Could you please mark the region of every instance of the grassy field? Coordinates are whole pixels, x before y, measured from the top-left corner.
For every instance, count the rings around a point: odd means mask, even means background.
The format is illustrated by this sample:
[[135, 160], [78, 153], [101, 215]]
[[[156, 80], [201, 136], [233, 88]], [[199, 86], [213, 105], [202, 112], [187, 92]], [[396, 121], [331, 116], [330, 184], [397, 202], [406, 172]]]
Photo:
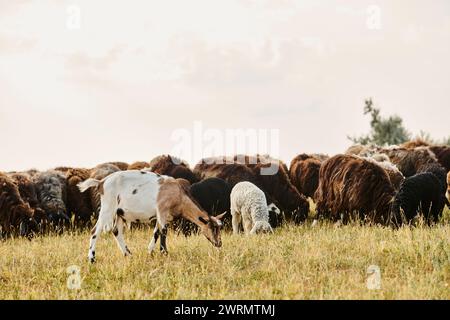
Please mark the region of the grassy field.
[[[91, 266], [86, 261], [89, 233], [71, 233], [37, 238], [30, 242], [24, 239], [12, 239], [0, 242], [0, 299], [450, 299], [450, 226], [447, 222], [435, 227], [403, 228], [395, 231], [384, 227], [350, 225], [337, 227], [327, 223], [312, 226], [288, 226], [278, 229], [273, 235], [235, 236], [228, 233], [223, 234], [223, 248], [215, 249], [202, 235], [188, 238], [170, 232], [168, 239], [169, 256], [147, 254], [147, 247], [151, 233], [150, 228], [135, 229], [126, 233], [126, 240], [134, 256], [122, 257], [111, 234], [102, 235], [97, 246], [97, 263]], [[369, 290], [366, 285], [366, 271], [369, 265], [378, 265], [381, 271], [381, 290]], [[68, 289], [67, 284], [68, 275], [67, 268], [72, 265], [79, 266], [82, 283], [80, 290]]]

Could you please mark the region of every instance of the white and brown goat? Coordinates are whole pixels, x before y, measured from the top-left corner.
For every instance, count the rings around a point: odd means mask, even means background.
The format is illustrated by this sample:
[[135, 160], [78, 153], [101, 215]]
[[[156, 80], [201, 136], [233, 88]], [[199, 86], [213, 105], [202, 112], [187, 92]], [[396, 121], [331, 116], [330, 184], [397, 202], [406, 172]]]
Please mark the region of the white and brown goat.
[[160, 236], [160, 248], [163, 253], [167, 253], [166, 239], [168, 224], [176, 218], [184, 218], [198, 225], [205, 236], [216, 248], [221, 246], [220, 230], [222, 225], [221, 220], [224, 214], [214, 217], [207, 214], [191, 197], [189, 192], [183, 184], [173, 178], [146, 171], [133, 170], [131, 171], [122, 171], [114, 173], [102, 180], [89, 179], [79, 184], [79, 188], [83, 192], [92, 187], [96, 187], [100, 193], [101, 201], [101, 207], [98, 220], [92, 232], [88, 256], [91, 262], [95, 262], [95, 250], [96, 240], [102, 231], [108, 232], [112, 230], [121, 251], [126, 256], [132, 254], [124, 242], [123, 233], [124, 225], [133, 222], [148, 223], [156, 217], [157, 222], [149, 248], [150, 253], [154, 250], [157, 241]]

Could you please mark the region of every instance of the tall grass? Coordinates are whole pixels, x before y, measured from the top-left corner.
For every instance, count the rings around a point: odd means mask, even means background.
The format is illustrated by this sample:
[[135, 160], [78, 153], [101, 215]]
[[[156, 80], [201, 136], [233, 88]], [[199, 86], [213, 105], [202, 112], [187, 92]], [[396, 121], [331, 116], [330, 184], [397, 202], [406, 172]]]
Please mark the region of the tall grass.
[[[450, 225], [443, 223], [434, 227], [403, 228], [396, 230], [382, 227], [353, 224], [337, 227], [328, 223], [320, 223], [313, 228], [310, 223], [303, 226], [287, 226], [276, 230], [274, 234], [251, 236], [223, 234], [223, 248], [216, 249], [201, 235], [188, 238], [170, 232], [168, 239], [169, 255], [165, 256], [158, 253], [147, 254], [147, 246], [151, 236], [151, 228], [140, 228], [126, 232], [126, 241], [134, 256], [125, 258], [121, 255], [111, 234], [103, 234], [97, 244], [97, 264], [89, 265], [86, 258], [89, 238], [89, 232], [77, 232], [39, 237], [30, 242], [25, 239], [11, 239], [0, 242], [0, 299], [450, 299]], [[369, 265], [378, 265], [381, 271], [381, 290], [369, 290], [366, 285], [366, 270]], [[66, 268], [72, 265], [79, 265], [82, 282], [79, 290], [67, 289], [68, 274]], [[450, 216], [447, 209], [446, 217]]]

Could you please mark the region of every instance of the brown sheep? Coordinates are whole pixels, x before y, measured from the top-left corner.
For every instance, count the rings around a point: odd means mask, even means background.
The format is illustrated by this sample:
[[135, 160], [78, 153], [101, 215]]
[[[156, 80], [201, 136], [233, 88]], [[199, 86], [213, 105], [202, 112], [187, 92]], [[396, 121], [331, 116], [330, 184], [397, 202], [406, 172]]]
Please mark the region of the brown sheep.
[[292, 183], [297, 189], [299, 192], [307, 197], [313, 198], [315, 192], [317, 188], [319, 180], [319, 172], [322, 161], [312, 156], [304, 154], [300, 154], [294, 158], [291, 162], [289, 172], [289, 176]]
[[8, 175], [14, 182], [17, 186], [21, 197], [24, 201], [26, 203], [34, 210], [34, 218], [37, 223], [43, 223], [47, 222], [45, 211], [39, 206], [39, 201], [37, 196], [36, 187], [35, 183], [32, 181], [30, 176], [26, 173], [12, 173]]
[[[124, 171], [115, 165], [109, 163], [101, 164], [90, 170], [90, 174], [89, 178], [92, 178], [98, 180], [102, 180], [111, 174], [115, 172]], [[91, 206], [94, 211], [96, 217], [99, 215], [101, 203], [100, 198], [100, 194], [96, 188], [89, 189], [89, 196], [91, 200]]]
[[90, 222], [92, 216], [94, 211], [92, 205], [91, 199], [88, 193], [81, 193], [77, 185], [82, 182], [86, 180], [90, 177], [90, 170], [78, 168], [69, 169], [66, 173], [67, 187], [67, 199], [66, 203], [67, 209], [68, 214], [72, 214], [75, 218], [75, 223], [83, 225]]
[[404, 143], [400, 145], [400, 147], [408, 149], [413, 149], [417, 147], [430, 146], [430, 144], [424, 140], [419, 138], [418, 139], [412, 140]]
[[373, 156], [369, 157], [361, 157], [378, 165], [384, 169], [388, 175], [391, 182], [395, 190], [399, 190], [401, 184], [405, 179], [405, 178], [399, 169], [392, 163], [390, 161], [388, 156], [384, 154], [374, 154]]
[[448, 146], [429, 146], [430, 150], [435, 154], [438, 160], [438, 161], [446, 170], [448, 173], [450, 170], [450, 147]]
[[184, 161], [175, 157], [168, 155], [163, 155], [156, 157], [150, 161], [150, 165], [149, 170], [156, 173], [173, 177], [177, 179], [180, 178], [188, 180], [191, 184], [195, 183], [199, 181], [199, 179], [193, 172], [189, 167], [189, 165]]
[[343, 223], [347, 222], [353, 213], [357, 212], [361, 218], [369, 218], [372, 222], [389, 224], [390, 214], [390, 209], [394, 199], [395, 191], [385, 170], [375, 163], [353, 155], [336, 155], [323, 163], [320, 170], [319, 185], [315, 194], [315, 199], [317, 207], [317, 215], [320, 217], [327, 216], [337, 221], [343, 213]]
[[402, 143], [402, 147], [409, 149], [413, 149], [419, 147], [428, 147], [430, 151], [432, 151], [435, 155], [439, 163], [445, 168], [447, 172], [450, 171], [450, 146], [444, 145], [432, 145], [429, 143], [421, 139], [416, 139], [403, 144]]
[[73, 168], [71, 167], [59, 166], [61, 167], [57, 167], [53, 169], [53, 170], [61, 172], [65, 174], [65, 173], [71, 169]]
[[106, 164], [111, 164], [117, 167], [122, 171], [124, 171], [128, 170], [129, 164], [125, 162], [109, 162]]
[[[251, 182], [268, 195], [267, 201], [271, 202], [273, 200], [278, 207], [284, 211], [286, 216], [289, 220], [293, 220], [297, 223], [304, 221], [307, 217], [309, 209], [309, 204], [305, 197], [299, 193], [289, 180], [287, 169], [285, 164], [280, 161], [264, 156], [259, 159], [251, 156], [235, 156], [231, 158], [221, 157], [207, 158], [198, 163], [194, 169], [194, 173], [202, 178], [209, 177], [216, 177], [221, 178], [228, 182], [232, 188], [237, 182], [247, 181]], [[262, 174], [263, 170], [272, 171], [268, 168], [278, 168], [271, 174]], [[226, 163], [222, 160], [234, 161], [234, 164]], [[246, 166], [250, 170], [245, 169]]]
[[1, 234], [4, 236], [10, 236], [18, 233], [21, 236], [31, 236], [32, 232], [37, 231], [37, 224], [33, 217], [34, 213], [33, 209], [21, 198], [19, 190], [17, 186], [12, 179], [5, 174], [0, 173], [0, 220]]
[[376, 150], [380, 153], [383, 153], [387, 155], [392, 163], [395, 164], [405, 177], [409, 177], [421, 171], [424, 166], [438, 162], [434, 153], [430, 151], [428, 147], [417, 147], [413, 149], [409, 149], [398, 147], [392, 148], [379, 148]]
[[127, 170], [140, 170], [148, 168], [150, 168], [150, 164], [147, 162], [142, 161], [138, 161], [133, 163], [128, 166]]

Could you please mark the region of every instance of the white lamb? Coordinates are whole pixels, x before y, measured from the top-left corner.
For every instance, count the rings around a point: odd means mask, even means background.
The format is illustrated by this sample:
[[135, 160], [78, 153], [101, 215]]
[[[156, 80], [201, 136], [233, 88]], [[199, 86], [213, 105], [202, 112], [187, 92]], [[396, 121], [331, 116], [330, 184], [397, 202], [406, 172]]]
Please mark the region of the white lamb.
[[273, 232], [271, 225], [269, 223], [269, 211], [264, 192], [251, 182], [244, 181], [236, 184], [232, 190], [230, 197], [233, 232], [233, 233], [238, 235], [241, 222], [242, 223], [245, 234], [253, 234], [261, 232]]

